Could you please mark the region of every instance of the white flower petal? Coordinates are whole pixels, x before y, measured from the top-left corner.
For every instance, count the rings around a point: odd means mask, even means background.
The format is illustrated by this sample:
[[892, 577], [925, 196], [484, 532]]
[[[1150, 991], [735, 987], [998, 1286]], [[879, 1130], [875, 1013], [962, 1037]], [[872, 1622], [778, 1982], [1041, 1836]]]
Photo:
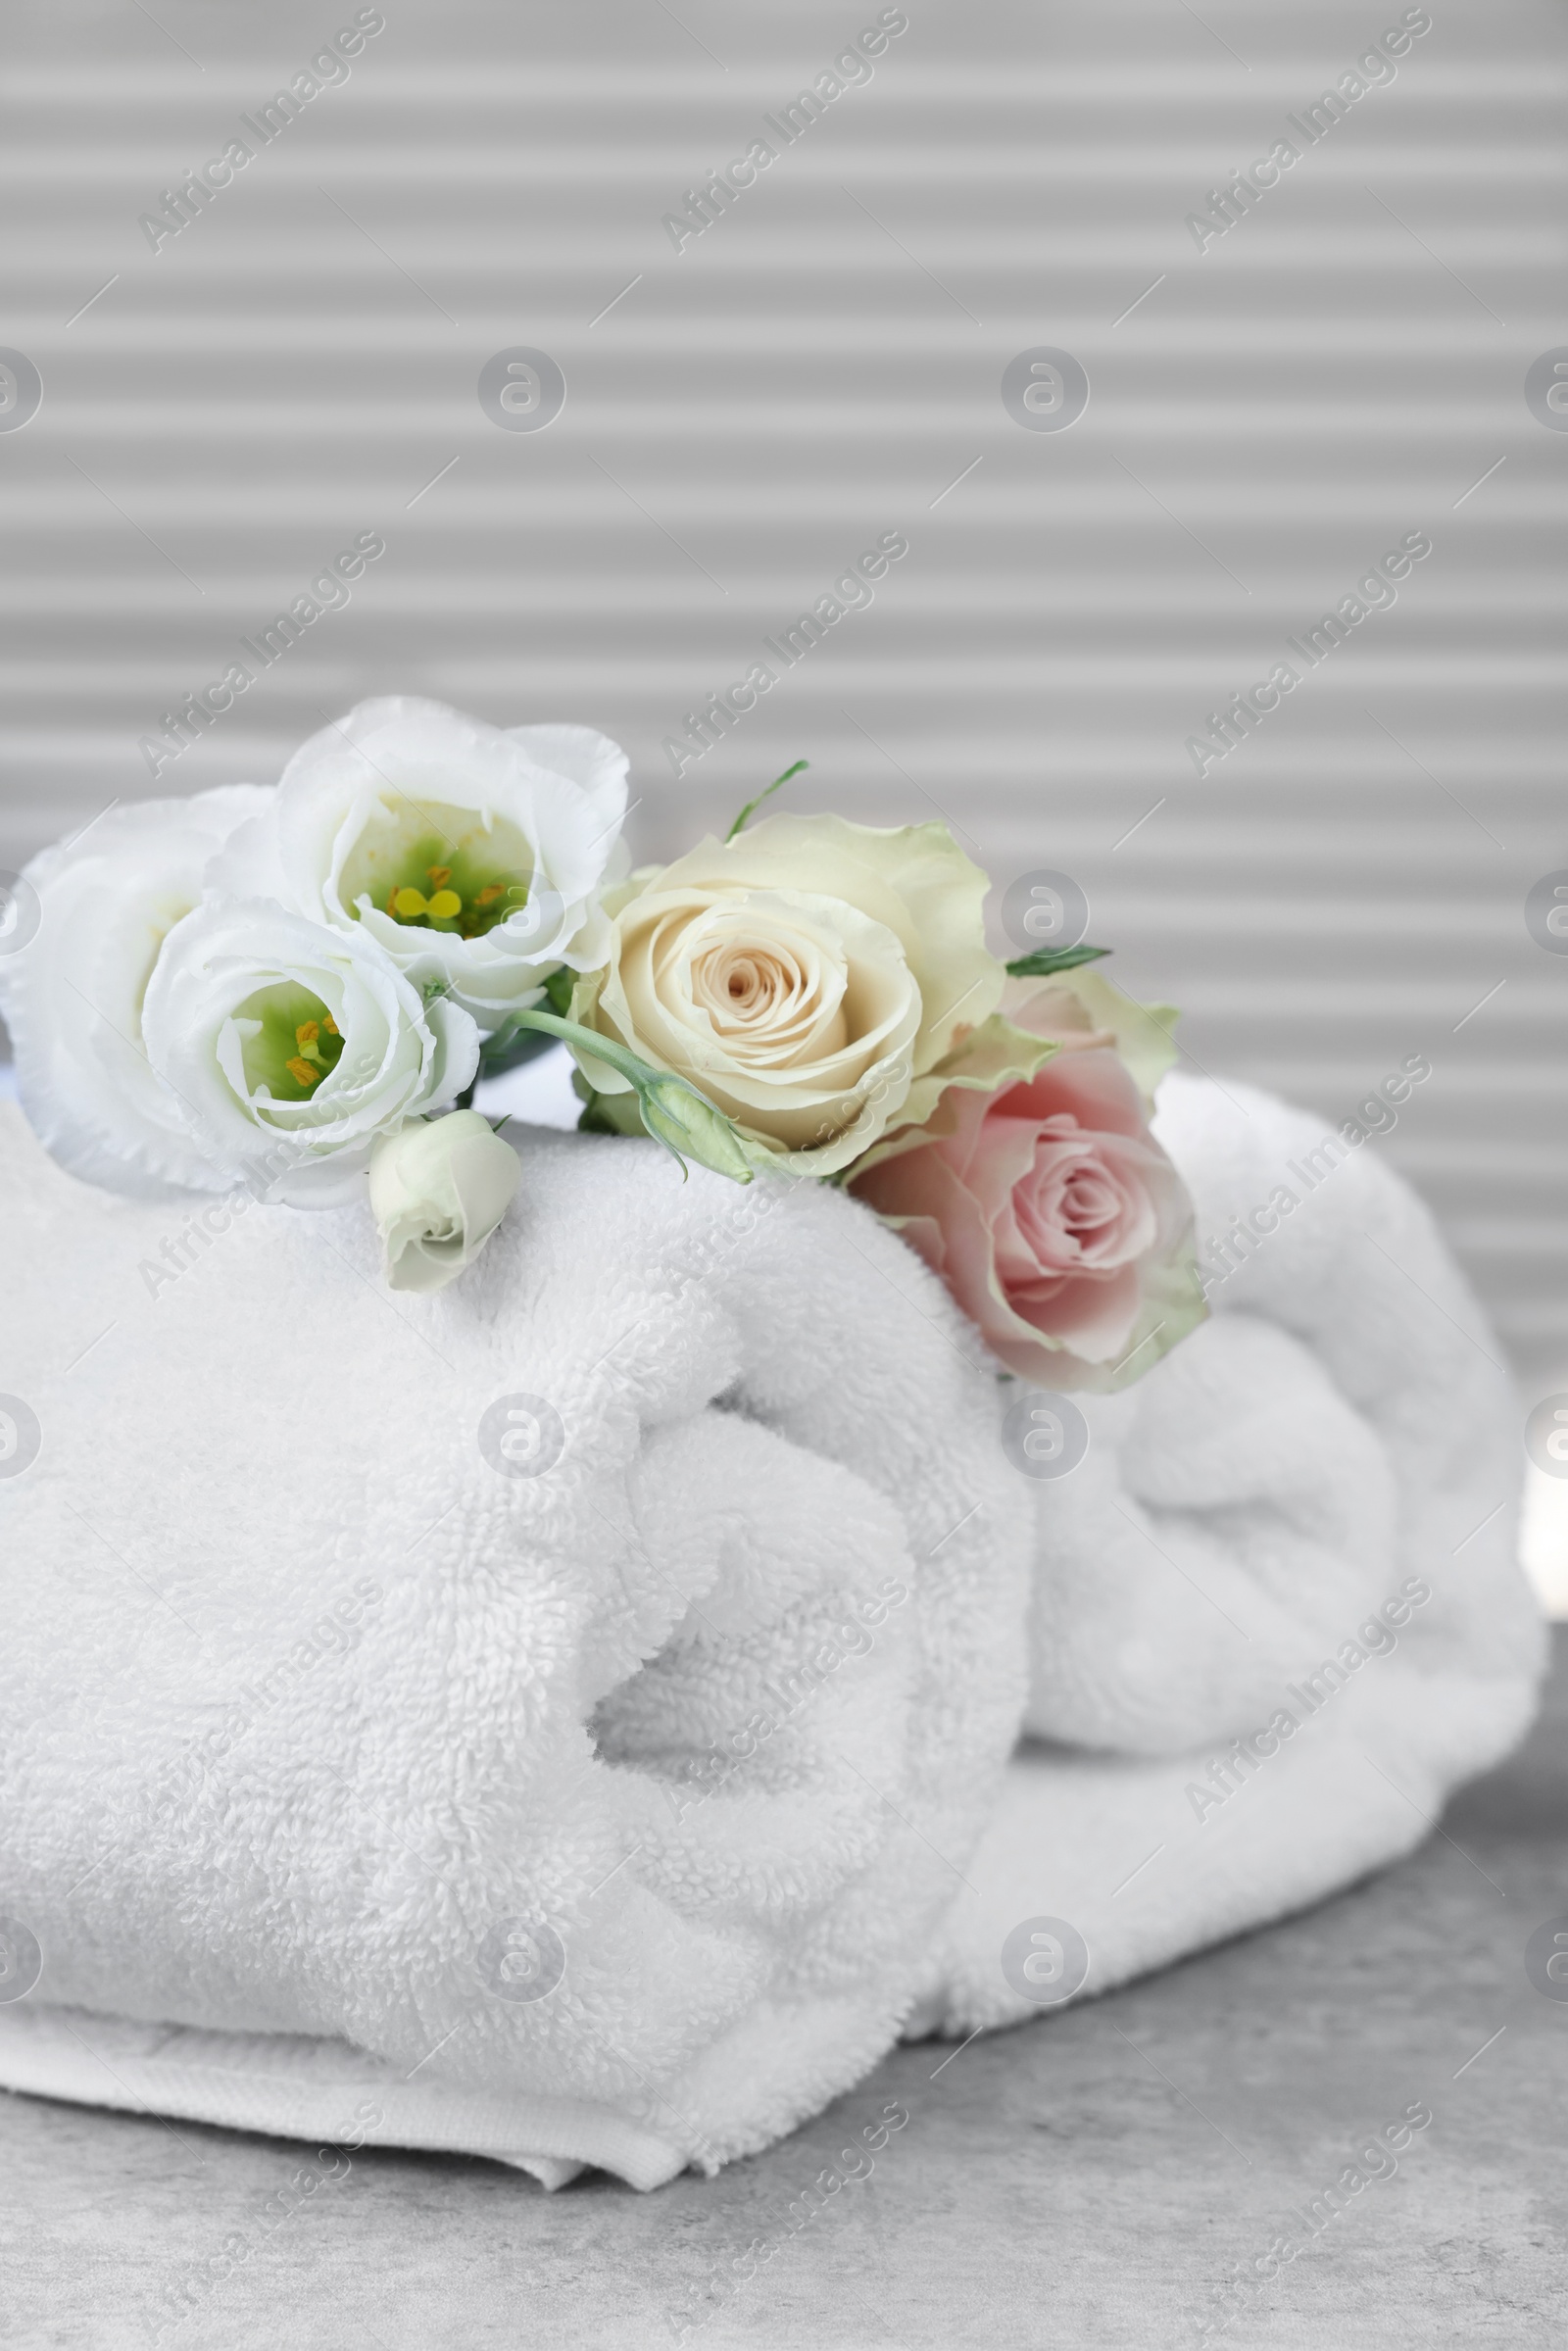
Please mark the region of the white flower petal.
[[534, 766], [568, 778], [582, 789], [607, 834], [618, 833], [625, 813], [628, 756], [611, 739], [591, 728], [564, 723], [522, 726], [505, 730], [510, 740], [519, 743]]
[[461, 1273], [484, 1246], [500, 1222], [519, 1184], [521, 1169], [515, 1151], [493, 1132], [487, 1119], [473, 1110], [459, 1110], [429, 1122], [416, 1120], [375, 1146], [369, 1168], [369, 1201], [385, 1247], [389, 1287], [422, 1293], [438, 1289]]
[[216, 1188], [221, 1182], [195, 1144], [180, 1104], [151, 1069], [142, 1035], [143, 998], [163, 940], [198, 905], [208, 864], [235, 830], [271, 806], [271, 788], [238, 784], [184, 800], [160, 800], [110, 809], [74, 842], [43, 851], [24, 871], [41, 904], [38, 930], [24, 949], [0, 961], [0, 1004], [11, 1032], [21, 1100], [39, 1138], [60, 1164], [82, 1179], [147, 1198]]
[[[184, 1105], [194, 1139], [222, 1183], [247, 1182], [260, 1196], [300, 1205], [335, 1205], [359, 1197], [374, 1144], [412, 1117], [445, 1105], [469, 1083], [477, 1066], [478, 1035], [472, 1019], [449, 1002], [424, 1004], [417, 990], [362, 931], [331, 931], [267, 902], [210, 901], [185, 918], [167, 938], [147, 991], [143, 1024], [151, 1063]], [[329, 1012], [342, 1038], [338, 1057], [307, 1095], [286, 1100], [246, 1066], [262, 1024], [247, 1008], [267, 991], [285, 985], [304, 991]]]
[[[604, 958], [610, 936], [598, 896], [616, 856], [625, 801], [625, 754], [591, 728], [543, 726], [503, 731], [429, 700], [388, 697], [363, 705], [305, 743], [285, 767], [270, 826], [247, 832], [214, 870], [214, 887], [246, 896], [272, 895], [312, 921], [369, 934], [418, 988], [439, 984], [489, 1033], [540, 998], [544, 977], [564, 961], [581, 970]], [[469, 939], [387, 911], [389, 890], [411, 885], [407, 861], [422, 842], [438, 861], [529, 890], [525, 906]]]

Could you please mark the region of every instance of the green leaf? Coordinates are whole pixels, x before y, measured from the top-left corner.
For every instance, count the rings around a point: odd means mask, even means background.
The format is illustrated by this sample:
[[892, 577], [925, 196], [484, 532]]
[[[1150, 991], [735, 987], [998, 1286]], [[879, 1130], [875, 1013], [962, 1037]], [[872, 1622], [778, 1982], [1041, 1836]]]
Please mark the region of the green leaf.
[[1046, 976], [1077, 967], [1109, 955], [1112, 951], [1089, 945], [1081, 945], [1060, 950], [1041, 949], [1007, 962], [1005, 968], [1010, 977]]
[[741, 809], [724, 838], [726, 845], [740, 834], [752, 816], [767, 798], [795, 775], [808, 767], [809, 762], [804, 759], [796, 761]]
[[731, 1121], [681, 1077], [655, 1069], [617, 1043], [574, 1022], [532, 1008], [515, 1016], [518, 1027], [538, 1029], [566, 1043], [580, 1061], [584, 1054], [607, 1065], [628, 1081], [636, 1095], [639, 1114], [646, 1132], [668, 1150], [687, 1174], [683, 1151], [710, 1169], [742, 1184], [753, 1181], [753, 1168]]

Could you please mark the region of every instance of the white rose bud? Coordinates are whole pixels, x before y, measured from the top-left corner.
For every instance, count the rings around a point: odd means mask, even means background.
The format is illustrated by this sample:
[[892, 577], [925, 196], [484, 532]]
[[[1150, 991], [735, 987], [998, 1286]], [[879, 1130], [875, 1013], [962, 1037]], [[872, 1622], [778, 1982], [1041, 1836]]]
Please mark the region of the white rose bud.
[[378, 1142], [371, 1156], [368, 1181], [371, 1207], [385, 1248], [388, 1282], [396, 1291], [432, 1292], [456, 1278], [480, 1251], [501, 1221], [519, 1184], [521, 1171], [517, 1152], [494, 1132], [484, 1115], [465, 1108], [428, 1122], [415, 1120]]

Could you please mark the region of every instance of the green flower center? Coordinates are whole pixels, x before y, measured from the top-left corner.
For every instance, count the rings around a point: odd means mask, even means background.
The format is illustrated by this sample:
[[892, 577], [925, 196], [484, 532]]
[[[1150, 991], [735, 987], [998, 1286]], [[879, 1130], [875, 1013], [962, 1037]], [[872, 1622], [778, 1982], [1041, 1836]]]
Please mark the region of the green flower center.
[[336, 1066], [343, 1049], [343, 1039], [328, 1008], [318, 998], [298, 984], [281, 982], [259, 991], [237, 1008], [234, 1019], [242, 1041], [242, 1061], [247, 1086], [253, 1097], [265, 1087], [277, 1102], [297, 1102], [310, 1099], [325, 1075]]
[[345, 866], [340, 886], [342, 901], [358, 914], [363, 897], [400, 926], [426, 928], [446, 936], [478, 939], [528, 903], [533, 867], [530, 846], [514, 827], [499, 820], [487, 828], [475, 826], [471, 811], [416, 809], [411, 802], [400, 813], [368, 826]]

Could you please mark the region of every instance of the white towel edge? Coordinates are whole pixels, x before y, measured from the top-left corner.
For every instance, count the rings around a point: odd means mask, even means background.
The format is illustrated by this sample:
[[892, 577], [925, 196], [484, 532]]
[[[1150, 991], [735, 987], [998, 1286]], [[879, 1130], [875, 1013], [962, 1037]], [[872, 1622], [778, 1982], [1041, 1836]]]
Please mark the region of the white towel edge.
[[[413, 2083], [374, 2070], [342, 2043], [346, 2064], [339, 2078], [323, 2077], [318, 2055], [341, 2044], [317, 2042], [298, 2075], [279, 2063], [280, 2044], [273, 2035], [253, 2036], [269, 2061], [253, 2071], [232, 2063], [232, 2052], [252, 2036], [181, 2032], [176, 2055], [135, 2054], [116, 2045], [112, 2061], [92, 2044], [144, 2033], [148, 2028], [80, 2011], [77, 2033], [59, 2009], [22, 2004], [0, 2012], [0, 2087], [76, 2104], [174, 2118], [324, 2145], [342, 2145], [357, 2105], [372, 2104], [379, 2120], [353, 2119], [353, 2134], [362, 2146], [406, 2148], [490, 2158], [529, 2173], [551, 2191], [590, 2167], [608, 2171], [643, 2192], [664, 2184], [686, 2167], [685, 2153], [594, 2101], [532, 2095], [503, 2097]], [[227, 2063], [201, 2052], [221, 2050]]]

